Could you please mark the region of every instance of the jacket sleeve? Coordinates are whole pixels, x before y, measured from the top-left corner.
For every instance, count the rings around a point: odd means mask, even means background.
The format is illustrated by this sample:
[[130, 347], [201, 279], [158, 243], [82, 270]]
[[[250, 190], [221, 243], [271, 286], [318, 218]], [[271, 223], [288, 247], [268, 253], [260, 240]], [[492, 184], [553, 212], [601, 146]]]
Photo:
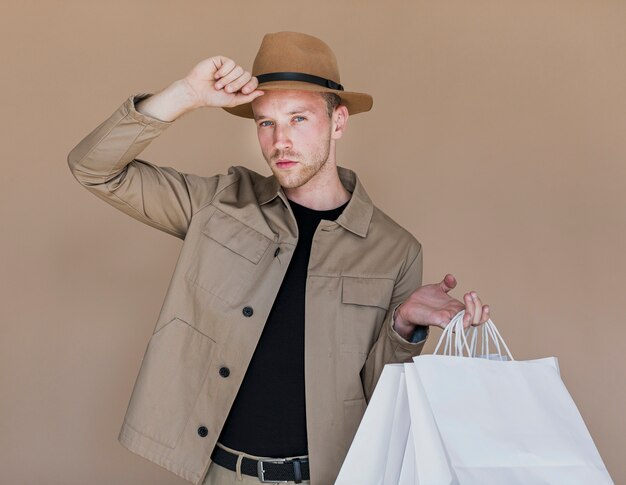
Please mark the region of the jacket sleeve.
[[80, 184], [105, 201], [125, 213], [144, 223], [180, 238], [185, 237], [192, 215], [199, 206], [212, 198], [216, 190], [218, 177], [207, 178], [184, 174], [168, 167], [160, 167], [145, 161], [135, 158], [144, 149], [171, 124], [142, 114], [135, 109], [135, 103], [151, 95], [141, 94], [129, 98], [110, 116], [81, 141], [68, 155], [68, 162], [71, 171]]
[[393, 317], [395, 309], [408, 298], [411, 293], [421, 286], [422, 276], [422, 252], [420, 245], [412, 258], [410, 258], [404, 270], [395, 284], [390, 306], [385, 318], [378, 337], [368, 355], [361, 373], [364, 391], [368, 403], [385, 364], [392, 363], [408, 362], [412, 357], [420, 354], [428, 336], [428, 327], [418, 327], [417, 333], [423, 336], [422, 340], [412, 343], [400, 336], [393, 328]]

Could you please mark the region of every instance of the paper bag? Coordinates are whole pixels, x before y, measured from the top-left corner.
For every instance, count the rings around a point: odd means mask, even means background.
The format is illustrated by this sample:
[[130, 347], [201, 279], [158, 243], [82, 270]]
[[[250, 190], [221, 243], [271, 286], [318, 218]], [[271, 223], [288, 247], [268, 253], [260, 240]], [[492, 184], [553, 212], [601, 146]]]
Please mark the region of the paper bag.
[[[464, 485], [595, 484], [613, 484], [578, 410], [559, 376], [556, 359], [550, 358], [531, 361], [515, 361], [503, 342], [509, 358], [471, 358], [475, 340], [469, 343], [463, 330], [461, 316], [443, 333], [441, 342], [454, 334], [455, 343], [446, 345], [449, 353], [467, 353], [469, 357], [457, 355], [428, 355], [415, 357], [405, 370], [415, 448], [417, 483], [424, 485], [460, 484]], [[501, 338], [491, 321], [483, 330], [483, 335]], [[497, 341], [498, 354], [501, 349]]]
[[[399, 483], [409, 433], [410, 417], [404, 377], [404, 368], [402, 364], [390, 364], [384, 368], [368, 406], [335, 483], [337, 485], [395, 485]], [[405, 470], [404, 482], [411, 483], [413, 478]]]

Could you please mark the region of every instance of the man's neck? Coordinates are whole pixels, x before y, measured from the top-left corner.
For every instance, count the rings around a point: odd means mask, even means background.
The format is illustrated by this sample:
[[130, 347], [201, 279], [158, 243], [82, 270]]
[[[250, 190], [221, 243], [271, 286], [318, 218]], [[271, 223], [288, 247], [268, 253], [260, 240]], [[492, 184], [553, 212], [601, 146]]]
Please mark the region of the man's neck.
[[327, 162], [314, 177], [301, 187], [283, 189], [288, 199], [293, 201], [305, 207], [315, 210], [331, 210], [341, 206], [347, 202], [351, 197], [351, 193], [345, 189], [339, 177], [336, 165]]

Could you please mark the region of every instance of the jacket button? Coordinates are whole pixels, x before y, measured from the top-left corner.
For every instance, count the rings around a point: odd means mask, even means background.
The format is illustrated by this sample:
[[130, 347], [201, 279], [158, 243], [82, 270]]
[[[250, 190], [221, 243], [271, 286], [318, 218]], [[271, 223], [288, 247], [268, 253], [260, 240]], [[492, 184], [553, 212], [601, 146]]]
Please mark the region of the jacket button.
[[253, 308], [249, 306], [247, 306], [243, 308], [242, 312], [245, 317], [251, 317], [253, 314]]
[[277, 257], [280, 252], [280, 247], [277, 247], [274, 253], [274, 257]]
[[219, 370], [219, 375], [224, 378], [226, 378], [230, 375], [230, 371], [228, 367], [221, 367]]
[[203, 438], [207, 436], [208, 434], [208, 429], [204, 426], [200, 426], [197, 431], [198, 435]]

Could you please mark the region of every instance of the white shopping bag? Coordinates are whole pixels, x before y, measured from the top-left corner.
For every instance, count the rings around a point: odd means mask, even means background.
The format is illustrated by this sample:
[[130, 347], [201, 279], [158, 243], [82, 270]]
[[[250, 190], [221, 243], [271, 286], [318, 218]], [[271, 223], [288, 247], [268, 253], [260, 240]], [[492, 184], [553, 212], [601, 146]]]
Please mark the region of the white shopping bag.
[[407, 441], [409, 437], [410, 413], [409, 413], [403, 364], [390, 364], [384, 368], [351, 446], [335, 483], [337, 485], [400, 485], [413, 485], [413, 470], [403, 464], [405, 460], [414, 460], [414, 454], [405, 459]]
[[414, 471], [414, 484], [458, 484], [453, 474], [444, 445], [442, 440], [416, 369], [413, 364], [405, 364], [405, 380], [410, 408], [411, 430], [411, 443], [413, 447], [414, 457], [413, 467]]
[[[613, 483], [574, 403], [559, 376], [558, 367], [554, 358], [531, 361], [514, 361], [492, 322], [485, 324], [483, 331], [483, 351], [490, 358], [471, 358], [476, 352], [476, 332], [468, 340], [463, 330], [461, 313], [455, 317], [442, 336], [438, 349], [445, 339], [444, 355], [415, 356], [413, 364], [406, 364], [405, 375], [410, 408], [412, 436], [415, 453], [415, 483], [422, 485], [444, 485], [451, 484], [472, 485], [589, 484], [600, 485]], [[488, 344], [490, 338], [496, 346], [497, 354], [490, 354]], [[510, 357], [508, 361], [502, 357], [500, 342]]]
[[417, 481], [415, 457], [415, 449], [411, 429], [410, 426], [402, 463], [402, 467], [398, 479], [397, 485], [414, 485], [418, 483]]

